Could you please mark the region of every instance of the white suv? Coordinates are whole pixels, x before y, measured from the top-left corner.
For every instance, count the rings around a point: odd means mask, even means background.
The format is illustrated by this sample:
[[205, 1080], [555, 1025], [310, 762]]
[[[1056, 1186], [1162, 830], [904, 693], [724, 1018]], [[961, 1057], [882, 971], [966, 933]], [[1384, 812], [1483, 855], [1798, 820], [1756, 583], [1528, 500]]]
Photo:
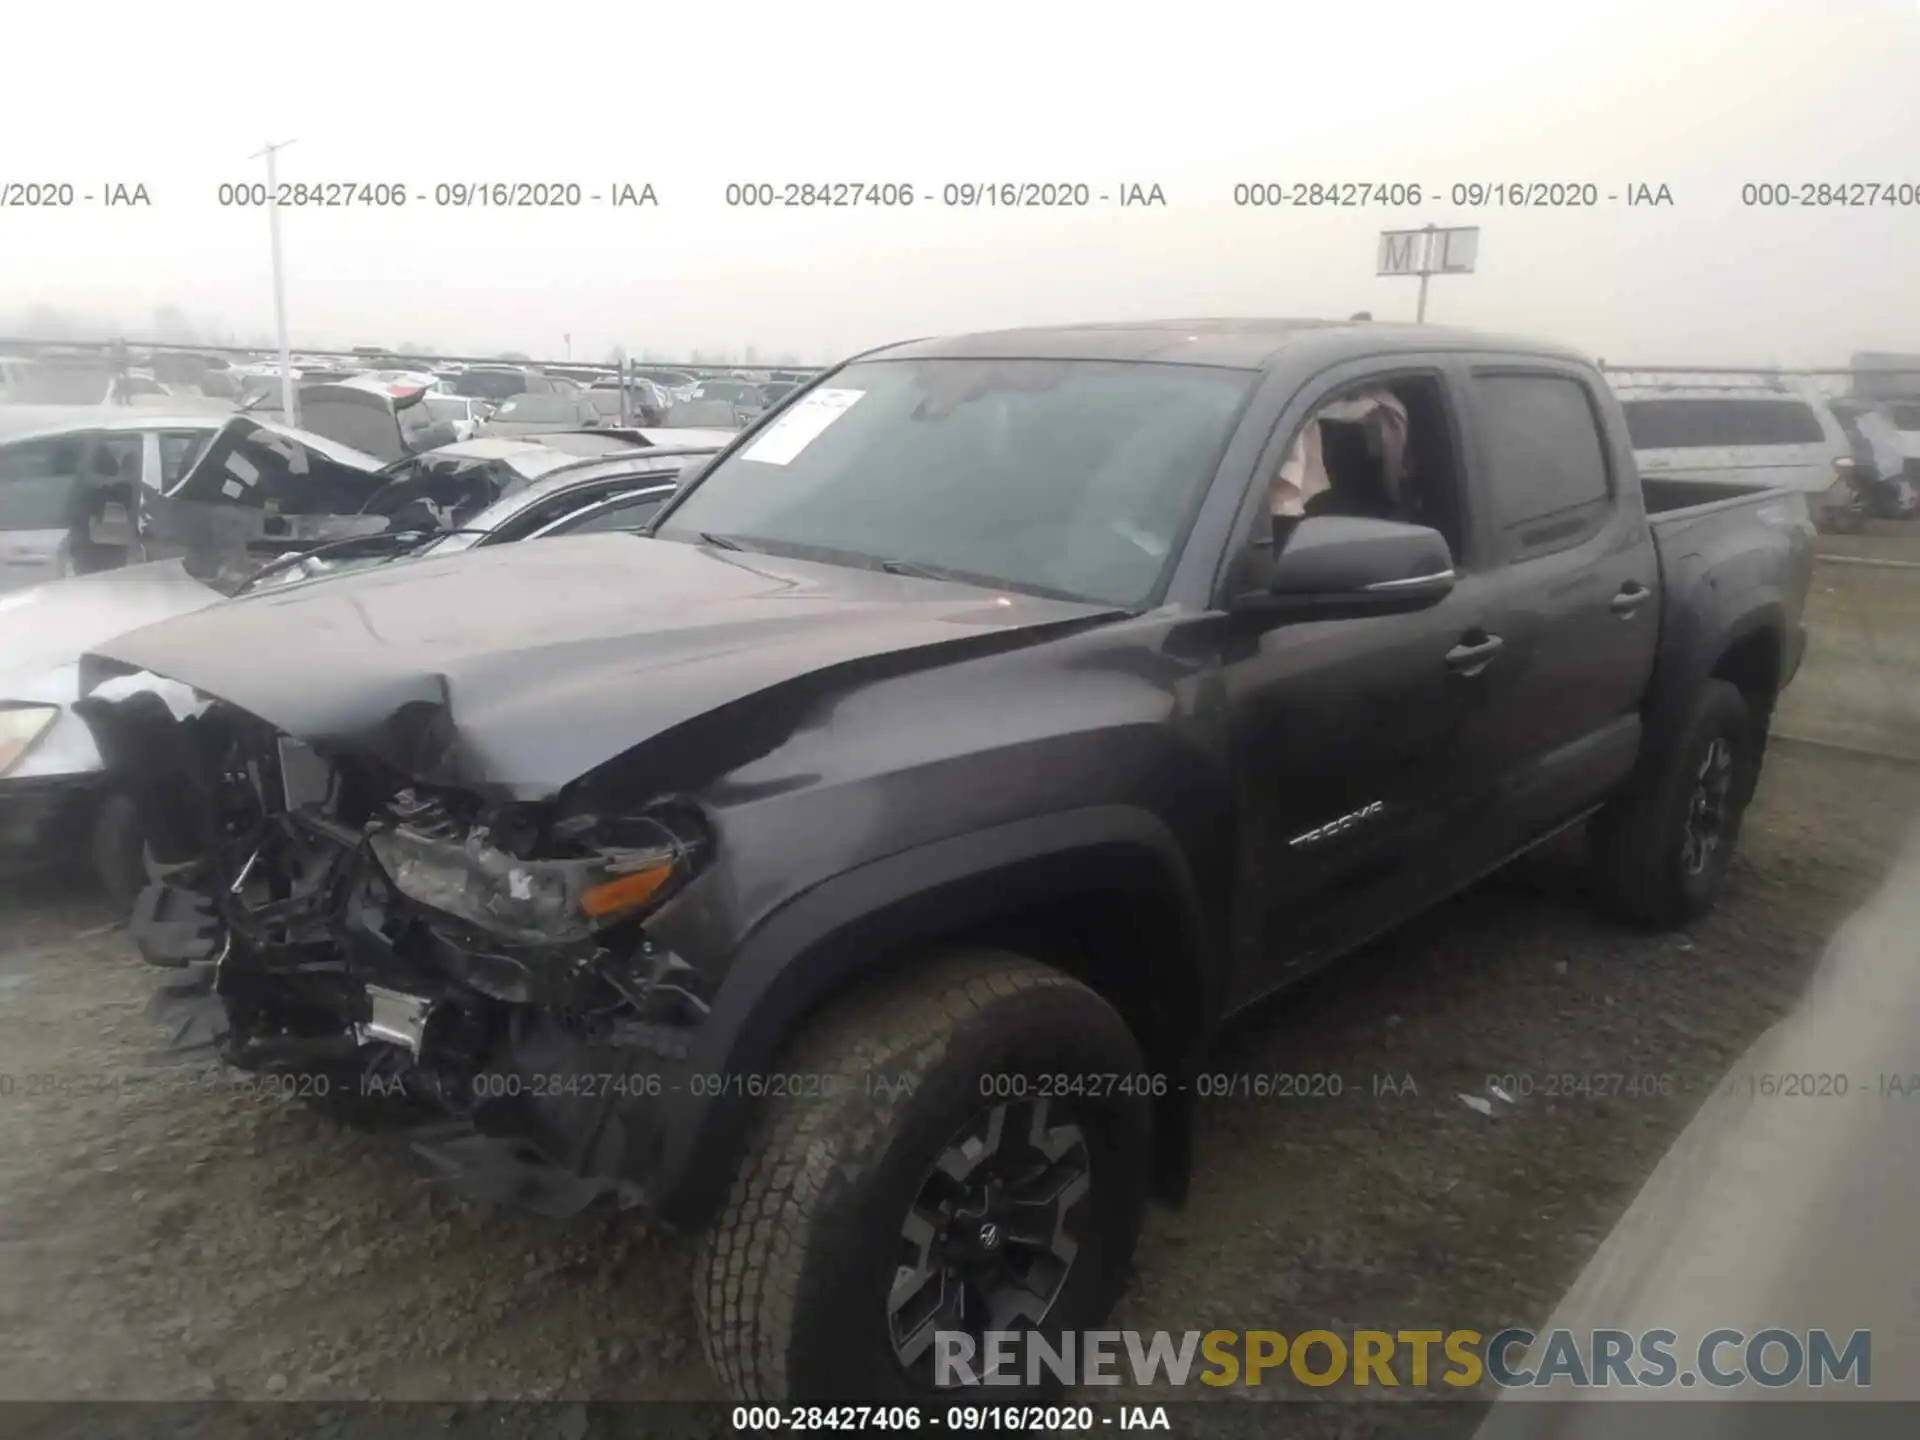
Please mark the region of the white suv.
[[1852, 491], [1838, 464], [1851, 458], [1852, 446], [1824, 396], [1781, 379], [1729, 377], [1711, 382], [1687, 380], [1632, 380], [1627, 373], [1610, 380], [1624, 411], [1639, 467], [1646, 477], [1734, 485], [1763, 485], [1802, 492], [1817, 520], [1829, 508], [1847, 506]]

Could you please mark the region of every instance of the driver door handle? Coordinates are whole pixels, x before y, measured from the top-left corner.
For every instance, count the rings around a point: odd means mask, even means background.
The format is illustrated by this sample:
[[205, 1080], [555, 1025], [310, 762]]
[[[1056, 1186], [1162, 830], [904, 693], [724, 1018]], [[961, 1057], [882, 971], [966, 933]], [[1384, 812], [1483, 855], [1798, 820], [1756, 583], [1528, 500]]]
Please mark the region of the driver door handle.
[[1445, 665], [1450, 672], [1464, 676], [1478, 675], [1504, 645], [1502, 637], [1473, 631], [1445, 655]]
[[1610, 603], [1610, 607], [1614, 613], [1623, 617], [1628, 617], [1635, 613], [1652, 595], [1652, 591], [1646, 586], [1630, 581], [1622, 587]]

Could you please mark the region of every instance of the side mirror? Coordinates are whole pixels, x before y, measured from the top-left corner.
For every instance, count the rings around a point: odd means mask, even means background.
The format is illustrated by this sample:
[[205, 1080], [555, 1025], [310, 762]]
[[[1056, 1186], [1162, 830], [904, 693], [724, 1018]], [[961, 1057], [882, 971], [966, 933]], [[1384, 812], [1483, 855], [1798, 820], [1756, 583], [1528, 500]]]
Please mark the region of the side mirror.
[[1433, 606], [1450, 593], [1456, 581], [1451, 550], [1444, 536], [1430, 527], [1361, 517], [1318, 516], [1299, 519], [1278, 542], [1280, 552], [1263, 569], [1264, 587], [1241, 597], [1232, 608], [1249, 612], [1295, 614], [1303, 618], [1335, 618], [1409, 612]]

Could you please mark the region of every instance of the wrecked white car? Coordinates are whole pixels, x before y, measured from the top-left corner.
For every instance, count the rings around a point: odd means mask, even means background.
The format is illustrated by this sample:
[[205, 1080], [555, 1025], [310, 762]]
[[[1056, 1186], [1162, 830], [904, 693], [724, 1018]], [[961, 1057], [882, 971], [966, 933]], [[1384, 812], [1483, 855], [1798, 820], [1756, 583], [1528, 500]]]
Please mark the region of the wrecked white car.
[[[582, 457], [520, 444], [512, 480], [495, 473], [488, 482], [501, 496], [454, 528], [392, 523], [392, 517], [376, 517], [384, 530], [344, 535], [267, 559], [228, 556], [221, 547], [48, 583], [0, 597], [0, 850], [81, 855], [117, 904], [129, 907], [146, 879], [141, 829], [125, 796], [108, 785], [91, 734], [71, 708], [80, 695], [79, 659], [84, 652], [117, 636], [219, 603], [402, 558], [447, 554], [525, 539], [639, 527], [671, 494], [684, 469], [712, 455], [711, 448], [642, 450], [606, 457]], [[219, 562], [198, 574], [192, 565]]]

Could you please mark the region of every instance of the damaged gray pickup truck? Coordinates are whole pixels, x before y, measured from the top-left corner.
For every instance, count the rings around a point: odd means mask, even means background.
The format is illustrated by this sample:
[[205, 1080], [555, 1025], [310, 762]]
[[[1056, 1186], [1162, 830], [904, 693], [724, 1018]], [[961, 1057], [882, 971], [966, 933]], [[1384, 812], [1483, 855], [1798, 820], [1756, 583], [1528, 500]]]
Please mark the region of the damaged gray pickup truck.
[[203, 611], [115, 640], [89, 659], [84, 715], [148, 816], [152, 885], [133, 929], [231, 1064], [318, 1077], [344, 1113], [411, 1126], [417, 1152], [466, 1192], [564, 1215], [606, 1198], [703, 1230], [695, 1292], [708, 1357], [739, 1398], [908, 1400], [935, 1394], [938, 1333], [1095, 1328], [1123, 1287], [1149, 1195], [1182, 1195], [1197, 1065], [1222, 1021], [1584, 819], [1598, 897], [1643, 924], [1678, 925], [1713, 903], [1759, 772], [1775, 698], [1799, 663], [1813, 528], [1798, 496], [1641, 483], [1618, 405], [1593, 366], [1560, 349], [1436, 328], [1284, 321], [1171, 321], [913, 341], [856, 358], [786, 399], [683, 487], [644, 535], [606, 534], [432, 559]]

